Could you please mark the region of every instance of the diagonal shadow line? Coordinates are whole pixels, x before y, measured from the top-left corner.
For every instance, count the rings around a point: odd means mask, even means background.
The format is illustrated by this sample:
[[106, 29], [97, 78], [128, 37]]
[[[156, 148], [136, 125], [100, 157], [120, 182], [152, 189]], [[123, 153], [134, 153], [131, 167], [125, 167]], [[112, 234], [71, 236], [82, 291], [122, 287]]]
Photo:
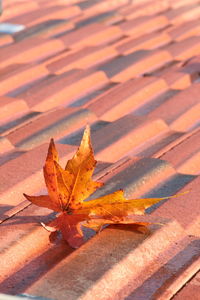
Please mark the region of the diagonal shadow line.
[[69, 255], [74, 251], [64, 240], [59, 241], [59, 242], [51, 248], [34, 259], [24, 266], [18, 271], [11, 275], [11, 276], [0, 283], [0, 289], [1, 293], [5, 293], [14, 295], [23, 293], [27, 288], [37, 281], [57, 264]]
[[125, 296], [124, 300], [149, 300], [158, 299], [162, 298], [163, 292], [169, 288], [171, 284], [173, 284], [174, 280], [183, 274], [183, 273], [194, 261], [198, 261], [200, 256], [200, 238], [192, 241], [181, 251], [171, 259], [167, 263], [161, 267], [149, 278], [142, 283], [142, 285], [137, 288], [126, 297]]
[[[55, 266], [68, 257], [75, 251], [77, 251], [77, 255], [74, 256], [66, 262], [65, 267], [69, 270], [73, 267], [78, 258], [75, 256], [79, 256], [82, 251], [81, 249], [74, 250], [63, 240], [57, 239], [56, 243], [49, 249], [34, 259], [24, 266], [19, 270], [11, 275], [11, 276], [0, 283], [0, 291], [3, 293], [14, 294], [18, 294], [26, 292], [26, 290], [52, 269]], [[95, 270], [91, 270], [92, 276], [96, 282], [107, 270], [109, 270], [116, 262], [110, 259], [110, 263], [106, 265], [102, 265], [103, 267], [99, 274], [95, 274]], [[129, 253], [130, 250], [132, 250], [132, 247], [127, 249], [117, 258], [120, 260]], [[130, 231], [134, 230], [132, 226], [118, 226], [118, 228], [124, 231], [125, 227]], [[80, 264], [80, 270], [84, 270], [86, 264], [87, 266], [87, 262], [83, 259]], [[140, 241], [143, 241], [149, 234], [144, 235], [140, 232], [138, 232]], [[93, 251], [91, 246], [92, 240], [90, 240], [89, 243], [85, 244], [86, 248], [91, 250], [88, 251]], [[110, 228], [115, 228], [115, 226], [110, 226]], [[86, 256], [90, 258], [90, 253]], [[100, 257], [96, 257], [97, 262]], [[137, 230], [137, 226], [135, 226], [136, 232]], [[110, 252], [106, 255], [110, 256]], [[107, 238], [104, 235], [103, 239]], [[133, 243], [136, 248], [136, 245], [133, 241]], [[115, 247], [112, 250], [114, 251]], [[85, 288], [87, 289], [87, 285]]]

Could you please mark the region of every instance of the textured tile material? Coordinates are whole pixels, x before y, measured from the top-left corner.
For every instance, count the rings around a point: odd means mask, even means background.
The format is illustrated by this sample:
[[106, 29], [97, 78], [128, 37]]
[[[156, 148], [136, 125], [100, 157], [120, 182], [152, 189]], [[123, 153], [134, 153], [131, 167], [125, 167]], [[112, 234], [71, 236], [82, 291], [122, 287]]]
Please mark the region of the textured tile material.
[[[3, 4], [0, 33], [0, 270], [0, 298], [17, 297], [22, 294], [51, 300], [186, 300], [190, 299], [199, 300], [200, 216], [200, 70], [200, 0], [55, 0], [5, 0]], [[109, 226], [96, 235], [90, 230], [84, 230], [85, 244], [74, 250], [63, 240], [61, 234], [49, 233], [39, 223], [51, 224], [56, 214], [48, 209], [35, 206], [23, 197], [23, 193], [34, 195], [47, 193], [42, 170], [48, 149], [49, 139], [54, 138], [62, 167], [73, 156], [80, 142], [86, 123], [91, 126], [91, 139], [97, 164], [93, 178], [105, 184], [86, 200], [89, 200], [123, 189], [127, 199], [155, 197], [169, 197], [146, 210], [146, 216], [133, 216], [137, 222], [150, 222], [148, 228], [141, 225], [117, 225]]]

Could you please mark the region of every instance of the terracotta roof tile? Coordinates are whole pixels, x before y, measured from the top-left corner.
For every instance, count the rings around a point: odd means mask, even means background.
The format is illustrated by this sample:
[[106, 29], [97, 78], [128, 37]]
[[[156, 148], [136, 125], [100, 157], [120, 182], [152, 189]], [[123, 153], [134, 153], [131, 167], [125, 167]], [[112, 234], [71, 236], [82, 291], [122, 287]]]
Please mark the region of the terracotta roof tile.
[[149, 102], [156, 97], [168, 90], [168, 87], [164, 80], [153, 77], [146, 77], [144, 78], [133, 79], [118, 85], [109, 90], [104, 94], [89, 102], [86, 106], [89, 109], [94, 112], [97, 116], [101, 117], [101, 119], [110, 121], [115, 120], [128, 113], [129, 112], [142, 106]]
[[4, 12], [1, 17], [3, 21], [4, 21], [11, 17], [17, 16], [21, 14], [33, 11], [38, 8], [38, 5], [36, 1], [13, 1], [9, 3], [7, 0], [3, 7], [4, 8]]
[[178, 171], [179, 172], [187, 174], [191, 174], [198, 175], [200, 174], [199, 166], [200, 160], [200, 145], [199, 141], [200, 135], [200, 131], [194, 131], [196, 132], [183, 141], [175, 147], [160, 157], [170, 162]]
[[155, 72], [154, 75], [165, 80], [168, 85], [171, 89], [175, 89], [180, 90], [187, 88], [191, 85], [192, 82], [191, 81], [196, 77], [190, 75], [189, 73], [185, 72], [180, 68], [177, 67], [177, 66], [173, 66], [163, 70], [160, 72]]
[[163, 14], [166, 16], [171, 24], [175, 24], [175, 25], [179, 24], [192, 20], [199, 18], [200, 14], [200, 9], [198, 3], [196, 4], [194, 3], [193, 5], [192, 0], [189, 4], [189, 5], [179, 7], [175, 9], [167, 11], [167, 12]]
[[11, 64], [22, 63], [28, 63], [40, 60], [44, 58], [59, 52], [63, 50], [64, 49], [64, 45], [63, 44], [60, 40], [56, 39], [47, 40], [39, 38], [30, 38], [27, 43], [27, 40], [23, 40], [14, 44], [15, 45], [9, 45], [0, 49], [1, 60], [0, 64], [0, 68], [2, 68]]
[[[170, 127], [176, 130], [185, 131], [194, 127], [198, 123], [200, 110], [199, 109], [199, 102], [198, 98], [200, 85], [197, 82], [190, 87], [178, 93], [174, 96], [162, 104], [150, 113], [150, 116], [164, 119], [167, 124], [170, 124]], [[170, 114], [167, 113], [170, 109]]]
[[77, 51], [72, 51], [68, 53], [64, 54], [61, 54], [60, 60], [58, 54], [55, 59], [57, 59], [56, 60], [49, 64], [47, 64], [47, 68], [51, 73], [60, 74], [71, 69], [75, 68], [86, 69], [93, 66], [97, 65], [108, 60], [117, 56], [118, 56], [118, 52], [112, 46], [104, 47], [103, 48], [100, 46], [96, 47], [92, 46], [88, 46], [81, 49]]
[[14, 41], [18, 41], [35, 36], [37, 37], [40, 36], [47, 38], [49, 37], [53, 37], [73, 29], [74, 25], [71, 21], [62, 19], [55, 19], [51, 20], [48, 20], [44, 22], [38, 23], [27, 28], [13, 35]]
[[126, 35], [130, 35], [132, 38], [136, 38], [141, 36], [142, 34], [143, 36], [143, 32], [148, 33], [150, 33], [156, 31], [165, 27], [168, 25], [168, 19], [165, 17], [161, 15], [162, 16], [157, 15], [159, 16], [150, 17], [146, 16], [144, 17], [140, 17], [132, 20], [132, 19], [121, 24], [120, 27], [122, 30]]
[[1, 124], [9, 119], [13, 119], [12, 120], [18, 116], [19, 116], [28, 112], [28, 107], [25, 101], [21, 99], [12, 98], [10, 97], [0, 96], [0, 116]]
[[195, 300], [199, 300], [198, 299], [200, 293], [199, 282], [200, 278], [200, 274], [198, 271], [195, 276], [188, 282], [186, 286], [184, 286], [174, 298], [174, 300], [175, 300], [188, 299], [186, 298], [193, 296], [191, 297]]
[[150, 16], [156, 14], [162, 13], [163, 12], [169, 8], [169, 4], [168, 1], [159, 0], [153, 1], [152, 0], [145, 3], [140, 4], [135, 3], [135, 1], [130, 4], [131, 5], [126, 6], [120, 10], [120, 13], [126, 17], [126, 19], [133, 19], [142, 16]]
[[8, 140], [14, 145], [19, 148], [25, 150], [31, 149], [45, 142], [48, 142], [53, 135], [55, 139], [56, 138], [61, 137], [72, 132], [76, 129], [81, 127], [85, 123], [94, 121], [96, 118], [94, 114], [89, 111], [85, 109], [71, 108], [62, 108], [54, 111], [43, 114], [34, 119], [34, 123], [33, 121], [22, 126], [16, 131], [10, 132], [7, 136]]
[[95, 46], [103, 45], [118, 39], [122, 37], [123, 33], [118, 26], [107, 26], [103, 24], [101, 24], [95, 23], [97, 24], [92, 24], [84, 26], [83, 27], [69, 33], [63, 34], [60, 38], [60, 40], [64, 43], [65, 47], [72, 48], [72, 49], [76, 47], [77, 48], [85, 46]]
[[[26, 293], [54, 300], [139, 299], [179, 299], [198, 298], [197, 273], [199, 269], [199, 208], [200, 118], [199, 85], [200, 63], [199, 17], [200, 13], [199, 0], [67, 0], [19, 0], [5, 0], [0, 27], [0, 189], [0, 259], [1, 263], [0, 292], [16, 295]], [[79, 144], [86, 123], [90, 124], [95, 157], [98, 161], [93, 178], [105, 183], [90, 199], [124, 188], [127, 198], [168, 196], [187, 191], [188, 193], [164, 200], [148, 209], [145, 216], [136, 216], [139, 223], [146, 220], [157, 224], [150, 225], [148, 230], [141, 226], [129, 225], [110, 226], [92, 238], [92, 231], [85, 230], [85, 244], [75, 251], [57, 235], [50, 235], [39, 223], [48, 223], [56, 217], [49, 209], [36, 207], [23, 197], [23, 192], [32, 195], [46, 192], [42, 171], [50, 138], [54, 138], [63, 164], [73, 155]]]
[[137, 38], [125, 38], [117, 42], [113, 45], [118, 51], [119, 53], [124, 55], [129, 54], [135, 51], [145, 49], [145, 50], [154, 49], [158, 48], [171, 42], [170, 34], [163, 32], [160, 33], [153, 33], [147, 34]]
[[[2, 95], [10, 93], [10, 94], [17, 90], [19, 90], [18, 91], [24, 87], [28, 84], [32, 83], [49, 75], [49, 71], [48, 70], [44, 65], [30, 64], [21, 64], [15, 63], [17, 64], [11, 64], [4, 68], [0, 69], [0, 79], [1, 83], [0, 94]], [[12, 85], [10, 84], [12, 81]]]
[[[168, 129], [167, 125], [161, 120], [149, 120], [145, 118], [141, 117], [135, 117], [132, 115], [127, 115], [119, 119], [106, 125], [106, 124], [100, 129], [93, 133], [93, 145], [97, 160], [111, 162], [115, 162], [119, 160], [131, 150], [156, 136], [164, 132]], [[79, 139], [75, 139], [75, 145], [79, 145]], [[116, 148], [119, 151], [115, 151]], [[63, 139], [65, 143], [65, 139]]]
[[194, 20], [187, 22], [186, 23], [175, 26], [174, 26], [167, 31], [171, 38], [176, 41], [180, 41], [193, 36], [198, 36], [199, 34], [200, 25], [199, 24], [199, 20]]
[[13, 41], [13, 40], [12, 36], [7, 34], [6, 36], [5, 34], [3, 35], [0, 34], [0, 47], [8, 45], [12, 43]]
[[196, 36], [192, 36], [179, 42], [177, 42], [168, 46], [165, 46], [164, 49], [168, 51], [172, 56], [175, 60], [180, 60], [180, 61], [188, 59], [193, 56], [195, 56], [199, 54], [200, 52], [200, 37]]
[[178, 8], [184, 6], [186, 6], [190, 4], [194, 4], [199, 3], [199, 0], [178, 0], [175, 2], [172, 0], [168, 1], [170, 2], [170, 6], [173, 8]]
[[[93, 72], [77, 70], [71, 70], [68, 74], [64, 74], [58, 75], [48, 79], [44, 80], [40, 86], [35, 86], [31, 87], [24, 92], [19, 94], [17, 97], [24, 99], [27, 103], [29, 107], [36, 111], [46, 111], [60, 105], [66, 105], [71, 103], [75, 99], [91, 91], [93, 91], [108, 83], [108, 80], [104, 72], [100, 71]], [[90, 85], [92, 81], [92, 86]]]
[[11, 150], [15, 148], [14, 147], [7, 138], [3, 137], [0, 137], [0, 152], [1, 156], [2, 154]]
[[102, 23], [106, 25], [113, 25], [120, 22], [124, 20], [124, 18], [118, 11], [114, 10], [109, 10], [105, 12], [98, 12], [100, 11], [94, 12], [96, 11], [91, 12], [91, 14], [83, 14], [75, 18], [74, 21], [76, 24], [77, 28], [91, 24], [100, 23]]
[[183, 64], [182, 71], [186, 73], [190, 74], [191, 77], [197, 79], [198, 81], [200, 69], [200, 56], [195, 56], [197, 57], [194, 57], [190, 59]]
[[118, 58], [112, 60], [99, 67], [100, 70], [103, 70], [110, 79], [115, 82], [123, 82], [131, 78], [138, 77], [138, 76], [149, 72], [157, 69], [171, 62], [172, 58], [169, 52], [164, 50], [138, 50], [127, 55], [121, 56]]
[[8, 19], [6, 19], [6, 22], [13, 23], [19, 23], [24, 25], [27, 26], [33, 25], [38, 23], [53, 19], [64, 19], [71, 18], [81, 13], [81, 10], [76, 6], [68, 6], [70, 7], [62, 6], [54, 6], [56, 7], [43, 8], [45, 9], [39, 8], [37, 9], [28, 13], [25, 13], [16, 17]]

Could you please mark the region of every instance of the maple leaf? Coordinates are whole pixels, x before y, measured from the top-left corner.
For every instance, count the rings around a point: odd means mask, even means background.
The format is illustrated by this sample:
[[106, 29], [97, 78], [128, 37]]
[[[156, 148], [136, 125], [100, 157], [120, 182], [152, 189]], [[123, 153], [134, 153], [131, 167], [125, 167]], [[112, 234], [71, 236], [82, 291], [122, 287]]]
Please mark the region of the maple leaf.
[[169, 197], [142, 199], [125, 199], [122, 189], [94, 200], [84, 201], [87, 198], [97, 189], [104, 184], [92, 180], [92, 176], [96, 163], [94, 156], [90, 138], [90, 129], [88, 125], [84, 132], [81, 143], [73, 158], [68, 161], [64, 170], [59, 164], [59, 157], [53, 139], [51, 139], [45, 164], [43, 170], [46, 185], [48, 191], [48, 195], [35, 196], [23, 195], [31, 202], [39, 206], [46, 207], [60, 213], [56, 219], [51, 222], [50, 226], [43, 225], [47, 230], [52, 231], [60, 230], [64, 238], [72, 247], [77, 248], [84, 242], [83, 237], [82, 226], [90, 228], [96, 231], [100, 231], [103, 225], [116, 224], [139, 224], [148, 225], [151, 221], [145, 221], [144, 216], [139, 217], [145, 213], [145, 209]]

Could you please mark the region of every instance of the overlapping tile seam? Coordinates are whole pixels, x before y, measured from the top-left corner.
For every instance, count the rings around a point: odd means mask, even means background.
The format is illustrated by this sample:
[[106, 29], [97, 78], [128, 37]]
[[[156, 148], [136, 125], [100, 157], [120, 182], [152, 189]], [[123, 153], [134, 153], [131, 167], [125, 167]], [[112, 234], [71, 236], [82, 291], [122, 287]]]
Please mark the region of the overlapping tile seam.
[[[1, 17], [0, 32], [0, 154], [1, 171], [0, 198], [0, 239], [1, 275], [0, 292], [14, 294], [27, 293], [53, 299], [93, 299], [188, 299], [188, 294], [198, 300], [199, 294], [198, 281], [199, 275], [199, 192], [200, 132], [199, 128], [200, 110], [199, 96], [200, 50], [199, 28], [200, 4], [199, 0], [134, 0], [104, 0], [72, 1], [57, 0], [53, 1], [41, 0], [21, 1], [7, 0]], [[33, 195], [45, 190], [42, 170], [50, 138], [54, 136], [61, 158], [61, 164], [71, 157], [79, 144], [84, 127], [87, 123], [91, 124], [92, 141], [98, 165], [94, 177], [104, 182], [104, 186], [94, 194], [94, 198], [123, 187], [127, 197], [152, 197], [172, 195], [178, 192], [190, 191], [177, 198], [172, 198], [148, 210], [148, 218], [153, 221], [160, 219], [160, 224], [151, 225], [148, 231], [133, 230], [131, 226], [111, 226], [90, 239], [91, 232], [86, 232], [87, 242], [79, 249], [73, 251], [60, 237], [49, 240], [49, 234], [40, 226], [40, 222], [49, 222], [56, 216], [47, 209], [37, 207], [22, 198], [23, 191]]]

